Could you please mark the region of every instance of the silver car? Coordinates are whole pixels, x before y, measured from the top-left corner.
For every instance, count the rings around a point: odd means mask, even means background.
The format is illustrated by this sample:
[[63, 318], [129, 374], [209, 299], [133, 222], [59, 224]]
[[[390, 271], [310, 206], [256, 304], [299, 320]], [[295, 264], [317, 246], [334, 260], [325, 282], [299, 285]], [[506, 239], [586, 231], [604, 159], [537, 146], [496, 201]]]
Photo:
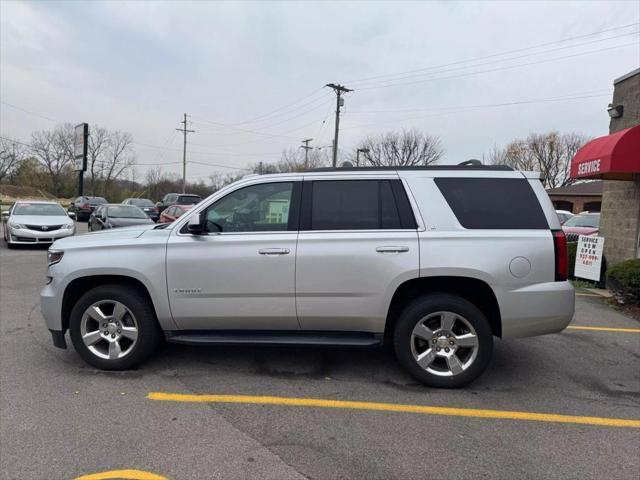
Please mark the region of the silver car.
[[8, 211], [2, 213], [3, 233], [4, 239], [9, 248], [16, 245], [50, 244], [59, 239], [75, 234], [75, 214], [66, 212], [59, 203], [50, 201], [37, 201], [21, 200], [15, 202]]
[[341, 169], [248, 177], [218, 191], [171, 224], [121, 228], [57, 241], [48, 251], [48, 282], [41, 294], [42, 313], [55, 345], [64, 348], [67, 329], [76, 352], [92, 366], [104, 369], [130, 369], [150, 356], [161, 339], [184, 344], [251, 344], [369, 346], [392, 343], [400, 363], [423, 384], [441, 387], [460, 387], [478, 377], [490, 362], [494, 337], [505, 339], [554, 333], [566, 328], [574, 313], [574, 289], [567, 279], [567, 247], [564, 233], [538, 174], [494, 166], [438, 166], [406, 169]]

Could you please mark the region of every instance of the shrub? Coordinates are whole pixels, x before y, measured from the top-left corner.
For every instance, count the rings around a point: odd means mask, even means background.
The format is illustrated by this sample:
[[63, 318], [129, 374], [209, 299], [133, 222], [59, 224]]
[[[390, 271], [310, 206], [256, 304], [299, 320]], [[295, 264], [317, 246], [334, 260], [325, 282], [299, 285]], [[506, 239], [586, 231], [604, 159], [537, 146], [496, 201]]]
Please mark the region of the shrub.
[[610, 268], [607, 274], [607, 278], [608, 284], [613, 291], [617, 298], [621, 303], [634, 304], [640, 305], [640, 259], [635, 259], [622, 262]]

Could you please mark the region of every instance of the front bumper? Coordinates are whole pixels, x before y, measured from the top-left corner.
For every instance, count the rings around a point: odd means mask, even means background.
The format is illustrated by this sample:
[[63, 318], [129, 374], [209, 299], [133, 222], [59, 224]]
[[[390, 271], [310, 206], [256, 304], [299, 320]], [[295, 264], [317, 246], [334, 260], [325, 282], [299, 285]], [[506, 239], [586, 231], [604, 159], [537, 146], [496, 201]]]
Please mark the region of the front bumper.
[[575, 307], [575, 290], [569, 281], [562, 282], [551, 282], [535, 284], [514, 290], [496, 292], [497, 299], [500, 307], [502, 323], [502, 338], [514, 338], [535, 336], [552, 333], [556, 333], [566, 328], [573, 318]]
[[26, 245], [31, 244], [49, 244], [58, 239], [74, 235], [75, 233], [75, 224], [74, 227], [70, 229], [62, 229], [47, 231], [40, 231], [24, 228], [25, 229], [8, 226], [7, 231], [7, 235], [8, 239], [11, 244], [22, 244]]

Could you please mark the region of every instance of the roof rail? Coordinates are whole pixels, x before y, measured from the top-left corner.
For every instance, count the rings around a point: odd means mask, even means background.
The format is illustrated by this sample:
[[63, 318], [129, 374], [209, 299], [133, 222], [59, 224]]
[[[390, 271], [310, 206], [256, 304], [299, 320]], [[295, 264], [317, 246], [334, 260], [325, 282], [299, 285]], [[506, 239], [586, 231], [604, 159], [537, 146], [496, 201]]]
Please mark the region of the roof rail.
[[377, 167], [343, 167], [339, 168], [331, 167], [322, 167], [309, 170], [315, 172], [357, 171], [378, 171], [391, 170], [393, 171], [400, 170], [404, 171], [409, 170], [477, 170], [500, 171], [514, 171], [512, 167], [505, 165], [479, 165], [475, 164], [442, 165], [415, 166]]

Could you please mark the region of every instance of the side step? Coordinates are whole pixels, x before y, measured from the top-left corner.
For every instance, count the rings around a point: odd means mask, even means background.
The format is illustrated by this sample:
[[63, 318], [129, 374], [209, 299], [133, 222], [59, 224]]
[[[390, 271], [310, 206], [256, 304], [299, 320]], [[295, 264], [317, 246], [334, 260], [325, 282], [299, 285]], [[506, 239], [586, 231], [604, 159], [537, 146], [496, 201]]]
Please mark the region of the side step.
[[328, 332], [306, 331], [270, 331], [206, 330], [198, 331], [192, 330], [188, 331], [166, 331], [165, 336], [168, 342], [191, 345], [244, 345], [313, 346], [338, 346], [361, 347], [372, 347], [382, 345], [383, 339], [383, 334], [377, 334], [358, 332]]

